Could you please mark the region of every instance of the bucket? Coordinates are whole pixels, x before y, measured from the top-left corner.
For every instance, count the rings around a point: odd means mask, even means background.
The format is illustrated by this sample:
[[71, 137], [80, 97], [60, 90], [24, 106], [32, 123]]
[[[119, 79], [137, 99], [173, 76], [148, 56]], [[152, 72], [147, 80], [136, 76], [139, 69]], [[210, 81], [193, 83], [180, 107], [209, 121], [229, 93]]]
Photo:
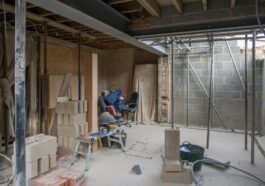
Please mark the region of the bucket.
[[[191, 143], [187, 142], [183, 142], [183, 143], [180, 147], [180, 156], [181, 160], [185, 160], [190, 162], [194, 162], [198, 160], [203, 159], [204, 155], [204, 148], [201, 147], [196, 145], [192, 145]], [[202, 162], [196, 163], [193, 170], [196, 171], [200, 171], [202, 166]]]

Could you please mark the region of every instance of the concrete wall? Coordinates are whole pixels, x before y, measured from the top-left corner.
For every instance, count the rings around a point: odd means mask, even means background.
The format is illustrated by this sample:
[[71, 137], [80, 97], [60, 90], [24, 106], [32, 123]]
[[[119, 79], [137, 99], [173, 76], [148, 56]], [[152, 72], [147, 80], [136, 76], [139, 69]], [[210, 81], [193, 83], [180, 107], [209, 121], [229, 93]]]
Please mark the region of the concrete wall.
[[[208, 47], [205, 48], [197, 48], [188, 56], [184, 53], [175, 55], [174, 62], [174, 122], [184, 125], [187, 125], [187, 119], [189, 125], [193, 125], [197, 126], [206, 127], [208, 120], [208, 108], [209, 102], [207, 97], [191, 69], [188, 75], [187, 63], [189, 56], [189, 61], [194, 68], [200, 80], [209, 94], [210, 76], [210, 55]], [[226, 126], [232, 129], [244, 129], [245, 120], [244, 119], [244, 92], [228, 51], [225, 42], [216, 42], [215, 45], [221, 47], [215, 47], [214, 80], [214, 102], [217, 109], [223, 119]], [[262, 87], [263, 63], [257, 61], [256, 74], [256, 108], [257, 112], [256, 116], [257, 120], [257, 127], [260, 131], [262, 120]], [[241, 75], [244, 80], [244, 51], [239, 48], [236, 41], [230, 41], [229, 43]], [[249, 57], [248, 67], [249, 111], [249, 127], [251, 124], [251, 59], [251, 54]], [[211, 127], [219, 128], [223, 128], [223, 126], [215, 112], [214, 115], [214, 122]], [[191, 47], [204, 46], [208, 46], [208, 43], [194, 43]], [[188, 87], [188, 76], [189, 74], [189, 90]]]

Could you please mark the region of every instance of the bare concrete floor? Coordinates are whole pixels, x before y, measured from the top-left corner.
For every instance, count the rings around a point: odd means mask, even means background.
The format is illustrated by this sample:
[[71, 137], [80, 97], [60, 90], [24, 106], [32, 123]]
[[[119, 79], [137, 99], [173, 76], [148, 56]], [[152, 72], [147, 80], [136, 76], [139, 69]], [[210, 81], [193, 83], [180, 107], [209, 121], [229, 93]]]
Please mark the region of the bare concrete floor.
[[[128, 135], [126, 144], [127, 152], [123, 153], [118, 149], [101, 148], [94, 153], [91, 162], [90, 170], [86, 173], [87, 177], [87, 185], [92, 186], [104, 186], [108, 185], [113, 186], [162, 186], [185, 185], [181, 184], [163, 183], [160, 178], [162, 165], [161, 154], [164, 141], [164, 126], [150, 125], [134, 125], [130, 128], [125, 128]], [[250, 151], [244, 151], [244, 136], [241, 134], [236, 134], [212, 131], [211, 134], [210, 149], [205, 151], [205, 155], [214, 159], [231, 161], [231, 164], [245, 170], [250, 172], [263, 179], [265, 179], [265, 160], [256, 147], [255, 152], [255, 165], [250, 165]], [[202, 175], [203, 185], [208, 185], [221, 186], [225, 185], [242, 186], [250, 186], [261, 185], [261, 184], [237, 171], [230, 169], [224, 172], [203, 165], [202, 171], [198, 174]], [[186, 141], [205, 147], [206, 139], [206, 131], [193, 129], [181, 128], [181, 142]], [[85, 159], [81, 159], [74, 164], [73, 168], [82, 170], [85, 166]], [[131, 172], [132, 166], [139, 164], [142, 170], [142, 175], [136, 175]]]

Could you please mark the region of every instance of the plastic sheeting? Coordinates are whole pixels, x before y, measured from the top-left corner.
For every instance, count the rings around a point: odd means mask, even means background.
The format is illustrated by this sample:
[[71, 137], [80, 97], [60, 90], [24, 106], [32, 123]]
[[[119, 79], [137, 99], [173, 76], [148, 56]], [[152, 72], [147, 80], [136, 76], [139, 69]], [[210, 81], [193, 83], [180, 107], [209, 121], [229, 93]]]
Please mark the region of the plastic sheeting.
[[157, 107], [156, 101], [157, 95], [157, 65], [150, 64], [146, 64], [144, 65], [137, 65], [135, 66], [134, 79], [134, 91], [139, 93], [139, 99], [136, 120], [139, 123], [143, 123], [145, 124], [156, 121]]

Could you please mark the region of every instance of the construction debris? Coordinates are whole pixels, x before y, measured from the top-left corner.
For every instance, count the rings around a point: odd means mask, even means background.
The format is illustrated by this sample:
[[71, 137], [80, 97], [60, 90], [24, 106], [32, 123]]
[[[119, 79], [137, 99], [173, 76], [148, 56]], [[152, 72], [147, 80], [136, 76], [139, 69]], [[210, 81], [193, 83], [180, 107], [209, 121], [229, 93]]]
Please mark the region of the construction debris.
[[141, 175], [142, 173], [140, 166], [141, 165], [134, 165], [132, 169], [133, 172], [137, 175]]

